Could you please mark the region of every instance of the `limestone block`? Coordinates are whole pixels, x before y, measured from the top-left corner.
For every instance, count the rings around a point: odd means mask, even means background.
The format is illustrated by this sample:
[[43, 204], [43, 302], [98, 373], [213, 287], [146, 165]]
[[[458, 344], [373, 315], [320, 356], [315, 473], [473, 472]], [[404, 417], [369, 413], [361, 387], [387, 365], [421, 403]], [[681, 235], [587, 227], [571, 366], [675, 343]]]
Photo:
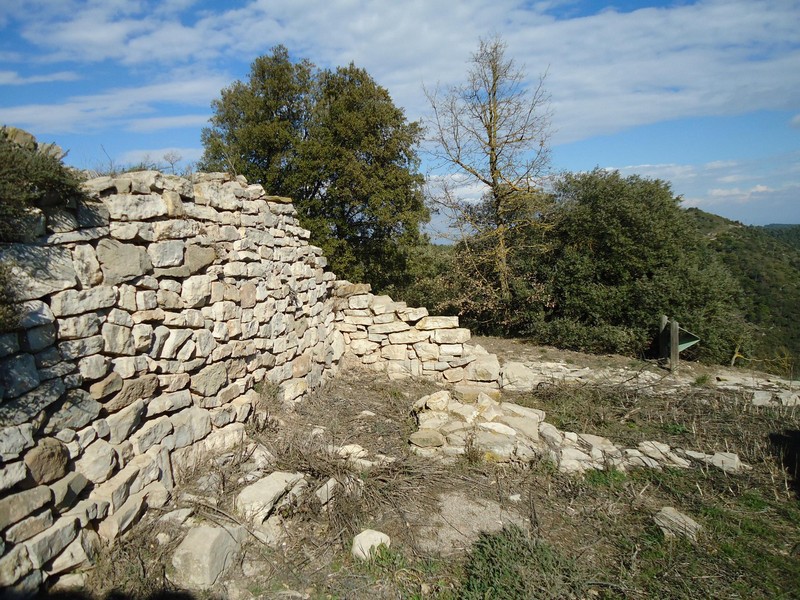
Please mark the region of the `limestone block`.
[[206, 367], [192, 376], [190, 384], [190, 389], [194, 392], [203, 396], [210, 397], [215, 395], [222, 387], [228, 383], [228, 374], [225, 364], [221, 363], [216, 363]]
[[0, 388], [4, 389], [3, 398], [14, 398], [36, 388], [40, 384], [39, 373], [37, 369], [33, 355], [26, 353], [22, 353], [11, 357], [0, 362]]
[[72, 261], [72, 255], [68, 248], [61, 246], [36, 246], [24, 244], [5, 244], [0, 247], [0, 262], [10, 267], [10, 276], [9, 280], [15, 299], [19, 302], [38, 299], [50, 294], [77, 286], [77, 278]]
[[8, 588], [27, 575], [34, 569], [33, 565], [28, 555], [27, 548], [23, 545], [18, 545], [13, 548], [0, 559], [0, 587]]
[[36, 388], [10, 401], [0, 404], [0, 425], [5, 427], [22, 424], [34, 418], [41, 411], [56, 402], [66, 390], [65, 383], [60, 379], [51, 379], [43, 383]]
[[81, 501], [62, 516], [76, 517], [81, 527], [85, 528], [88, 523], [99, 520], [104, 519], [109, 511], [110, 503], [106, 500], [85, 499]]
[[356, 339], [351, 342], [350, 347], [351, 352], [359, 356], [370, 353], [374, 351], [379, 348], [379, 344], [368, 340], [369, 339]]
[[58, 335], [60, 340], [65, 340], [81, 338], [85, 338], [97, 335], [100, 331], [100, 320], [98, 314], [91, 312], [78, 316], [58, 319]]
[[478, 356], [475, 361], [471, 362], [466, 368], [466, 378], [473, 381], [486, 382], [498, 381], [500, 374], [500, 364], [496, 355], [490, 354]]
[[97, 533], [91, 530], [82, 530], [70, 544], [53, 560], [51, 565], [47, 568], [47, 572], [50, 576], [64, 572], [83, 568], [87, 568], [93, 565], [100, 550], [100, 539]]
[[104, 283], [108, 286], [114, 286], [152, 271], [152, 264], [144, 248], [135, 245], [122, 243], [116, 240], [104, 239], [97, 244], [97, 255], [104, 277]]
[[378, 551], [381, 546], [390, 547], [391, 543], [390, 537], [386, 534], [375, 530], [368, 529], [363, 531], [354, 537], [351, 550], [351, 554], [355, 559], [365, 561], [371, 560]]
[[406, 345], [388, 345], [381, 347], [381, 357], [390, 360], [406, 360], [408, 357], [408, 350]]
[[43, 438], [30, 450], [25, 454], [24, 459], [33, 482], [40, 484], [50, 483], [64, 476], [69, 458], [69, 454], [63, 443], [55, 438]]
[[163, 415], [155, 419], [146, 421], [144, 425], [131, 436], [130, 440], [136, 454], [141, 454], [145, 452], [154, 445], [159, 443], [168, 435], [173, 431], [173, 425], [168, 416]]
[[55, 319], [52, 311], [48, 305], [42, 301], [38, 300], [31, 300], [16, 304], [18, 318], [18, 323], [20, 328], [27, 329], [53, 323]]
[[172, 443], [173, 448], [182, 448], [191, 444], [205, 437], [211, 430], [211, 424], [209, 412], [198, 407], [191, 407], [169, 416], [173, 426]]
[[[109, 212], [111, 219], [118, 221], [140, 221], [155, 217], [162, 216], [167, 214], [167, 208], [166, 204], [161, 196], [156, 194], [114, 194], [102, 199]], [[134, 180], [134, 186], [138, 183]], [[139, 175], [135, 173], [131, 175]]]
[[112, 514], [104, 519], [100, 524], [98, 528], [98, 532], [101, 538], [108, 542], [113, 542], [119, 535], [123, 533], [138, 521], [144, 512], [146, 508], [144, 493], [131, 493], [127, 498], [120, 506], [116, 508]]
[[206, 304], [211, 294], [211, 278], [207, 275], [195, 275], [184, 280], [182, 287], [181, 295], [187, 307], [192, 308], [203, 306]]
[[504, 364], [502, 370], [501, 387], [508, 390], [515, 391], [528, 391], [534, 388], [539, 383], [540, 378], [533, 370], [522, 363], [516, 362], [511, 362]]
[[428, 342], [430, 338], [431, 332], [412, 329], [407, 331], [389, 334], [389, 342], [392, 344], [416, 344], [420, 342]]
[[268, 517], [276, 503], [304, 477], [301, 473], [278, 472], [272, 473], [256, 482], [245, 487], [237, 496], [235, 504], [237, 512], [249, 521], [259, 525]]
[[734, 473], [739, 472], [742, 468], [742, 464], [737, 454], [728, 452], [717, 452], [712, 457], [709, 462], [714, 466], [722, 470], [727, 473]]
[[415, 327], [420, 330], [450, 329], [454, 328], [458, 328], [459, 320], [457, 316], [425, 316], [416, 323]]
[[34, 443], [33, 438], [33, 427], [29, 422], [15, 426], [7, 426], [0, 429], [0, 456], [4, 462], [12, 461], [18, 457], [27, 448], [33, 447]]
[[104, 404], [104, 408], [109, 413], [113, 413], [128, 406], [138, 399], [147, 400], [153, 396], [158, 388], [158, 375], [150, 374], [134, 379], [128, 379], [123, 382], [121, 390], [110, 400]]
[[153, 243], [148, 246], [147, 251], [153, 267], [165, 267], [178, 266], [183, 263], [184, 250], [185, 246], [184, 242], [179, 240], [170, 240], [166, 241]]
[[22, 461], [18, 461], [16, 462], [4, 464], [0, 472], [0, 492], [4, 492], [6, 490], [11, 488], [20, 482], [26, 479], [27, 475], [27, 469], [26, 464]]
[[174, 359], [182, 345], [193, 335], [193, 331], [189, 329], [171, 329], [159, 355], [161, 358]]
[[76, 502], [78, 497], [88, 484], [86, 477], [81, 473], [77, 471], [72, 471], [59, 480], [50, 485], [53, 495], [53, 500], [55, 507], [59, 510], [63, 511], [72, 507]]
[[211, 588], [234, 564], [241, 550], [241, 545], [247, 535], [243, 527], [222, 527], [200, 526], [191, 529], [173, 554], [171, 561], [174, 568], [172, 579], [178, 585], [189, 589], [204, 590]]
[[145, 409], [145, 403], [141, 400], [137, 400], [120, 411], [109, 415], [106, 419], [110, 430], [109, 439], [110, 444], [117, 444], [128, 438], [130, 434], [138, 425], [144, 415]]
[[440, 432], [434, 429], [427, 429], [423, 428], [413, 433], [409, 436], [409, 442], [413, 445], [422, 448], [429, 448], [440, 447], [445, 444], [445, 438]]
[[54, 295], [51, 299], [50, 303], [50, 307], [54, 315], [59, 317], [64, 316], [76, 315], [111, 307], [116, 303], [117, 296], [115, 288], [106, 285], [85, 290], [67, 290]]
[[28, 329], [22, 338], [22, 349], [28, 352], [38, 352], [54, 344], [56, 340], [56, 327], [52, 324], [48, 324], [37, 327]]
[[170, 220], [153, 222], [154, 232], [154, 239], [157, 241], [172, 239], [182, 239], [194, 237], [200, 233], [200, 226], [196, 221], [185, 219], [174, 219]]
[[36, 512], [41, 508], [50, 503], [52, 499], [52, 493], [49, 487], [45, 486], [39, 486], [34, 488], [13, 494], [7, 495], [0, 500], [0, 530], [4, 530], [9, 526], [18, 522]]
[[538, 441], [539, 437], [539, 418], [533, 419], [503, 414], [495, 418], [495, 422], [511, 427], [516, 433], [525, 437], [534, 442]]
[[417, 308], [406, 308], [398, 309], [397, 312], [398, 316], [404, 321], [411, 323], [415, 323], [421, 319], [428, 316], [428, 312], [427, 308], [423, 307]]
[[673, 507], [663, 507], [654, 517], [655, 522], [661, 529], [666, 538], [674, 538], [680, 536], [689, 538], [691, 541], [696, 542], [698, 533], [703, 529], [698, 523], [686, 515], [680, 512]]
[[54, 410], [48, 417], [44, 429], [44, 433], [50, 435], [66, 429], [79, 429], [94, 420], [99, 414], [102, 406], [88, 393], [81, 389], [72, 389], [65, 393], [63, 399], [59, 401]]
[[48, 508], [32, 515], [8, 528], [4, 534], [6, 542], [17, 544], [33, 537], [53, 525], [54, 520], [52, 511]]
[[279, 399], [283, 402], [290, 402], [302, 396], [308, 389], [308, 382], [304, 379], [291, 379], [280, 384], [279, 395]]
[[368, 332], [370, 335], [395, 333], [409, 330], [411, 326], [402, 321], [394, 321], [386, 324], [377, 324], [368, 326]]
[[461, 328], [454, 328], [450, 329], [441, 329], [433, 330], [431, 336], [432, 341], [439, 344], [459, 344], [467, 342], [470, 338], [471, 334], [469, 329]]
[[539, 409], [530, 408], [507, 402], [501, 402], [501, 409], [507, 414], [511, 414], [528, 419], [534, 419], [543, 422], [546, 416], [545, 412]]
[[98, 285], [103, 281], [103, 277], [95, 250], [90, 244], [78, 244], [72, 251], [73, 264], [78, 279], [82, 288], [90, 288]]
[[[172, 412], [191, 405], [192, 401], [190, 390], [185, 389], [175, 392], [162, 394], [150, 400], [147, 406], [147, 410], [146, 415], [148, 418], [165, 413]], [[188, 377], [185, 382], [188, 384]]]

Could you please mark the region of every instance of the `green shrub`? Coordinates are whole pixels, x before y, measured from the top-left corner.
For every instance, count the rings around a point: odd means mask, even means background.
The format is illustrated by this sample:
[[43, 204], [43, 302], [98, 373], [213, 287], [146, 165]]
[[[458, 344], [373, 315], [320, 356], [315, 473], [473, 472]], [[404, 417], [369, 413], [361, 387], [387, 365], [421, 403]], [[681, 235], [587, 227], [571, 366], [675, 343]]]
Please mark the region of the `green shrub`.
[[578, 569], [573, 561], [564, 557], [554, 548], [542, 540], [532, 538], [517, 526], [511, 525], [496, 533], [482, 533], [470, 551], [464, 571], [464, 579], [459, 597], [465, 600], [483, 600], [489, 598], [496, 600], [514, 600], [526, 598], [550, 598], [583, 597], [586, 590]]

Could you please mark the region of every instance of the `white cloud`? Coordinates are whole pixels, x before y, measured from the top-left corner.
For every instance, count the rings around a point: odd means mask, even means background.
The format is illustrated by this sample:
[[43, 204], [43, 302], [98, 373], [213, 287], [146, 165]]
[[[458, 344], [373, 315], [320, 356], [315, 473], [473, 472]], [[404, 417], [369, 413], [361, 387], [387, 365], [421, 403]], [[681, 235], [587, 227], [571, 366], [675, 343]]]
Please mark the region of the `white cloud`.
[[[45, 131], [49, 133], [82, 132], [129, 127], [135, 131], [139, 117], [156, 114], [156, 105], [166, 104], [207, 107], [222, 87], [228, 83], [224, 77], [209, 75], [204, 78], [171, 81], [135, 87], [114, 89], [98, 94], [72, 97], [59, 104], [35, 104], [4, 108], [0, 107], [0, 122], [11, 124], [36, 131]], [[162, 124], [169, 123], [169, 118], [150, 116], [150, 126], [155, 126], [161, 118]], [[195, 123], [199, 124], [200, 117], [196, 117]], [[148, 127], [148, 121], [144, 121], [144, 127]]]
[[4, 70], [0, 70], [0, 85], [23, 85], [39, 83], [74, 81], [81, 78], [77, 73], [70, 71], [63, 71], [41, 75], [37, 75], [21, 76], [17, 71]]
[[183, 115], [134, 119], [128, 124], [127, 129], [134, 132], [151, 132], [169, 129], [191, 127], [202, 127], [207, 126], [210, 115], [198, 115], [191, 114]]

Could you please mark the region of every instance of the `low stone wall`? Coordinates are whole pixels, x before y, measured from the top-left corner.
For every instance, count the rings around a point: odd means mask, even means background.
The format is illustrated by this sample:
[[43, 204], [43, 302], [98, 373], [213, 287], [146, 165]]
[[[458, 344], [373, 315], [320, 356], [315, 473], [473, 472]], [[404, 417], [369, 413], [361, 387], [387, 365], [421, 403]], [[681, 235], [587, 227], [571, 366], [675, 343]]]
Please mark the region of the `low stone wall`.
[[25, 594], [88, 562], [101, 543], [111, 543], [149, 508], [166, 504], [175, 480], [210, 451], [223, 451], [245, 440], [245, 423], [259, 406], [256, 383], [271, 382], [279, 401], [294, 402], [334, 374], [342, 357], [387, 372], [391, 378], [425, 376], [483, 391], [498, 386], [498, 359], [468, 344], [470, 333], [453, 317], [430, 317], [425, 308], [413, 308], [370, 293], [367, 285], [336, 281], [318, 247], [308, 244], [309, 232], [299, 226], [291, 200], [267, 195], [261, 187], [217, 173], [195, 175], [192, 180], [149, 171], [91, 180], [84, 185], [89, 198], [73, 206], [42, 211], [32, 243], [0, 245], [0, 260], [11, 266], [22, 314], [20, 331], [0, 335], [0, 586]]

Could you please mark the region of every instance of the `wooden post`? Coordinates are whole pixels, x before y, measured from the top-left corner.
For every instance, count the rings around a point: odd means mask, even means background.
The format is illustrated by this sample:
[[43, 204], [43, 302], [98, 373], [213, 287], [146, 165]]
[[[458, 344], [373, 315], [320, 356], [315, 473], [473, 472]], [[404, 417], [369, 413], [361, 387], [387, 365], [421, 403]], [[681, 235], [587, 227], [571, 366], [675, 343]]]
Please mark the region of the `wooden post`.
[[669, 359], [668, 317], [665, 315], [661, 315], [659, 331], [659, 358], [664, 359]]
[[670, 358], [669, 363], [671, 372], [675, 372], [677, 370], [679, 357], [679, 325], [677, 321], [673, 319], [670, 324]]

